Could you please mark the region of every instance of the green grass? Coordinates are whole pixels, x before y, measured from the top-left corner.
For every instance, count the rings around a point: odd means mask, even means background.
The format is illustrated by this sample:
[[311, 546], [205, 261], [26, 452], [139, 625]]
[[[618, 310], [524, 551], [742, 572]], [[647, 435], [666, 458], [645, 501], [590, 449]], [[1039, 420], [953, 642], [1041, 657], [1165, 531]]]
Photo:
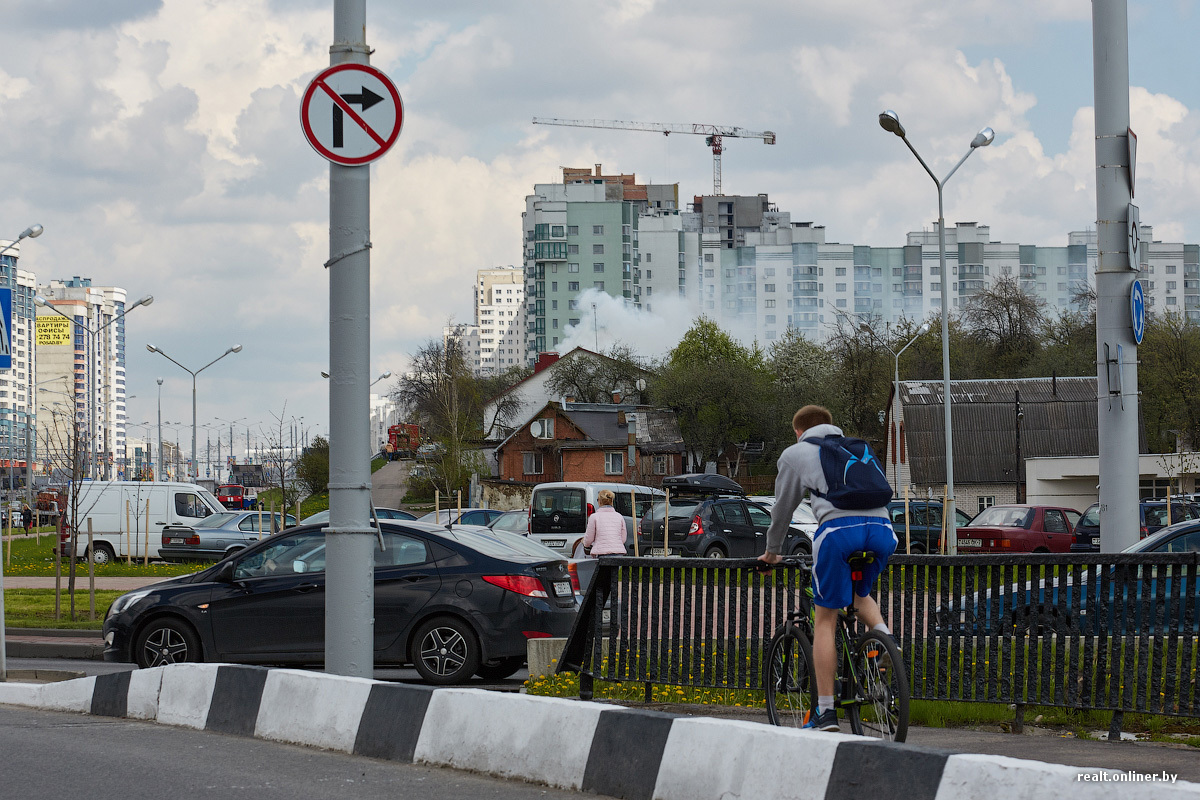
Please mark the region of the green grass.
[[[52, 535], [42, 537], [40, 542], [36, 539], [14, 539], [11, 543], [11, 560], [9, 556], [9, 541], [4, 542], [5, 575], [16, 577], [54, 577], [54, 557], [52, 550], [57, 539]], [[113, 564], [95, 567], [95, 576], [100, 577], [133, 577], [164, 578], [196, 572], [208, 564], [195, 563], [173, 564], [151, 564], [143, 567], [140, 563], [126, 565], [124, 559], [118, 559]], [[88, 572], [87, 562], [76, 562], [76, 577], [86, 580]], [[61, 573], [65, 581], [69, 573], [69, 563], [64, 560], [61, 564]]]
[[124, 591], [96, 590], [96, 621], [88, 620], [89, 597], [85, 586], [82, 590], [77, 586], [75, 597], [76, 620], [70, 620], [70, 597], [64, 588], [60, 596], [60, 619], [54, 620], [54, 589], [7, 589], [4, 594], [5, 604], [5, 627], [12, 628], [88, 629], [101, 630], [106, 609]]

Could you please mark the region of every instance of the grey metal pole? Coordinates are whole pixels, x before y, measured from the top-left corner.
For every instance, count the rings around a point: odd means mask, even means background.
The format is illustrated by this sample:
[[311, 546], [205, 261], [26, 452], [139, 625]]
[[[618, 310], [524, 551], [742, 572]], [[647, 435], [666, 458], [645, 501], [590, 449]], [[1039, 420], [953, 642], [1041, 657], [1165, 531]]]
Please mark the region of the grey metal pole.
[[158, 457], [156, 463], [156, 481], [162, 481], [163, 477], [163, 456], [162, 433], [161, 394], [161, 387], [163, 383], [163, 378], [157, 378], [158, 392], [158, 413], [157, 436]]
[[[327, 565], [325, 668], [329, 673], [369, 678], [373, 677], [374, 533], [368, 514], [371, 506], [369, 462], [362, 457], [369, 449], [370, 278], [369, 237], [370, 166], [344, 166], [330, 163], [330, 257], [328, 262], [330, 294], [330, 519], [326, 534]], [[365, 42], [366, 0], [334, 0], [334, 42], [330, 49], [330, 64], [351, 63], [368, 64], [370, 51]]]
[[192, 455], [191, 476], [194, 483], [198, 475], [197, 431], [197, 399], [196, 374], [193, 372], [193, 408], [192, 431]]
[[1139, 540], [1139, 508], [1137, 346], [1131, 330], [1130, 290], [1137, 273], [1127, 242], [1127, 217], [1132, 194], [1128, 134], [1129, 126], [1128, 25], [1126, 0], [1093, 0], [1093, 31], [1098, 260], [1096, 269], [1099, 480], [1101, 552], [1114, 553]]
[[947, 554], [957, 555], [957, 529], [956, 525], [953, 450], [952, 409], [952, 393], [950, 371], [949, 327], [948, 323], [950, 298], [946, 259], [945, 229], [943, 195], [943, 181], [935, 181], [937, 186], [939, 214], [938, 220], [941, 305], [941, 320], [945, 454], [946, 496], [944, 514], [947, 536]]

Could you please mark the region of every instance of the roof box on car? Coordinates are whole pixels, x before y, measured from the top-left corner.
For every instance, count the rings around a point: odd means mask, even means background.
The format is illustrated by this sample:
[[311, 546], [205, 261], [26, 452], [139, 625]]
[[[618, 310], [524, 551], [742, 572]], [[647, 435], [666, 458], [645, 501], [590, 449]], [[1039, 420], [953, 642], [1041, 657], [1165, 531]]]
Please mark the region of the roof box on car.
[[683, 492], [709, 494], [723, 494], [744, 496], [746, 492], [740, 485], [729, 477], [717, 474], [699, 473], [688, 474], [665, 477], [662, 482], [663, 489], [669, 489], [673, 492]]

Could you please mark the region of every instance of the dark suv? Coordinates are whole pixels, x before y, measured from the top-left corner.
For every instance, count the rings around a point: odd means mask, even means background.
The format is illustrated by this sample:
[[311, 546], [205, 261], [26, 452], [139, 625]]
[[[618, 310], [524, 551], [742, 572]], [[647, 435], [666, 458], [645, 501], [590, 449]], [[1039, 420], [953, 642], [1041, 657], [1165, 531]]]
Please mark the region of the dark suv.
[[[910, 500], [908, 504], [907, 527], [905, 516], [905, 501], [891, 501], [887, 506], [890, 519], [898, 541], [896, 555], [906, 553], [906, 537], [911, 536], [911, 554], [938, 553], [942, 535], [943, 513], [942, 501]], [[971, 521], [971, 517], [956, 506], [955, 513], [958, 528], [963, 528]]]
[[[666, 502], [657, 501], [640, 521], [638, 537], [639, 550], [642, 555], [664, 555], [664, 525], [669, 529], [668, 547], [671, 555], [712, 558], [753, 558], [763, 553], [771, 519], [768, 509], [747, 499], [742, 487], [728, 477], [710, 474], [689, 474], [664, 478], [662, 487], [670, 491], [668, 512]], [[784, 554], [811, 554], [811, 540], [801, 529], [791, 526], [781, 549]], [[670, 516], [664, 524], [664, 513]]]
[[[1075, 529], [1073, 541], [1070, 548], [1070, 552], [1100, 552], [1100, 503], [1094, 503], [1086, 509]], [[1139, 538], [1143, 539], [1168, 525], [1168, 513], [1166, 500], [1144, 500], [1139, 503], [1140, 511]], [[1175, 499], [1170, 502], [1170, 524], [1200, 518], [1200, 505]]]

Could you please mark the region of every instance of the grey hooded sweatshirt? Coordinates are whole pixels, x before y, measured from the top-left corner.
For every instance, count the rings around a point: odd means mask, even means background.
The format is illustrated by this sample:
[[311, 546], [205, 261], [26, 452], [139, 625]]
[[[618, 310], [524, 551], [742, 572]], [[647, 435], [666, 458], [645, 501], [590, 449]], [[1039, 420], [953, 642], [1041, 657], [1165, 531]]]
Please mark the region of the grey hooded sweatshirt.
[[[776, 501], [771, 510], [772, 521], [767, 533], [766, 552], [779, 554], [794, 511], [808, 492], [828, 493], [828, 487], [820, 461], [820, 447], [805, 440], [833, 435], [842, 435], [842, 430], [835, 425], [818, 425], [806, 430], [797, 443], [784, 450], [777, 462]], [[845, 510], [834, 507], [830, 502], [814, 493], [811, 498], [812, 510], [819, 524], [838, 517], [857, 516], [872, 516], [888, 518], [887, 508], [864, 510]]]

